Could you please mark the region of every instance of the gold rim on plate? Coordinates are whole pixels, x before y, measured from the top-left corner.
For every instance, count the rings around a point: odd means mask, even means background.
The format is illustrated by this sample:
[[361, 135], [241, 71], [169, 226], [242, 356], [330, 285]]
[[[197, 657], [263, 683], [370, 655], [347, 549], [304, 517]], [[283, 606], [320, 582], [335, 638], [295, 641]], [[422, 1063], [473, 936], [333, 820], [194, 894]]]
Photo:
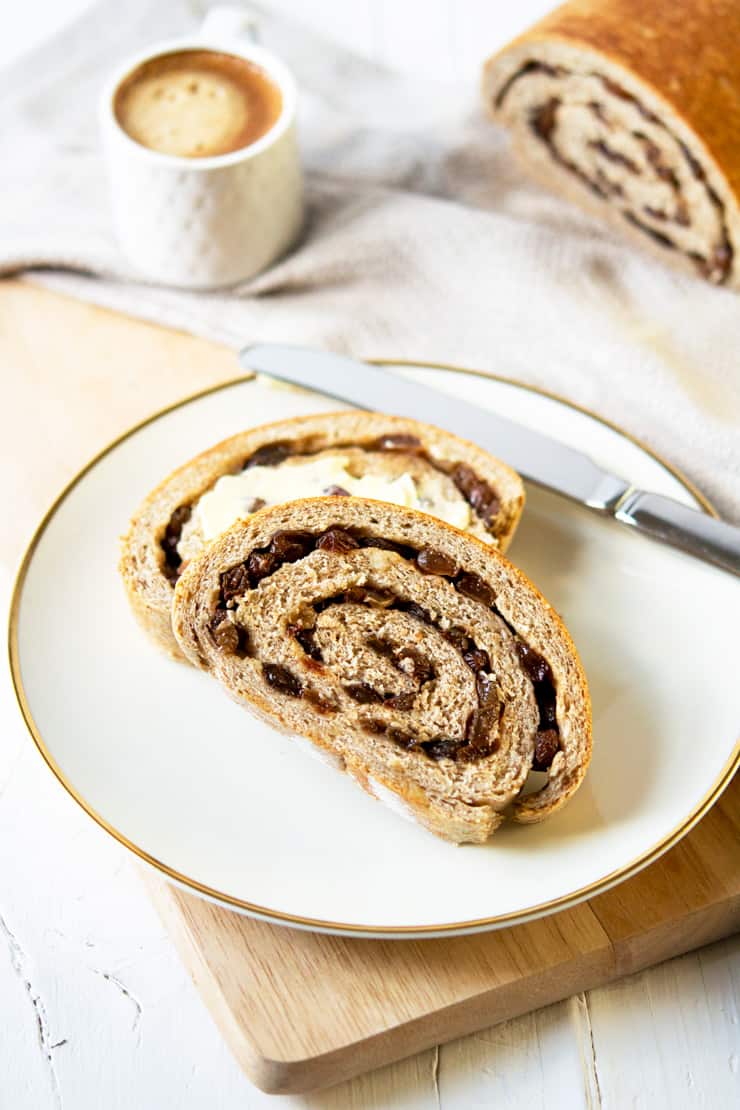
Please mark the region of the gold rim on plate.
[[[211, 900], [269, 922], [332, 933], [419, 937], [479, 931], [522, 923], [574, 905], [603, 892], [652, 863], [690, 831], [727, 787], [740, 763], [740, 740], [713, 786], [684, 821], [658, 843], [635, 859], [597, 881], [561, 897], [516, 912], [467, 921], [423, 926], [383, 926], [350, 924], [307, 918], [257, 905], [216, 890], [180, 872], [146, 852], [114, 827], [87, 802], [68, 779], [49, 751], [34, 721], [22, 682], [18, 644], [18, 622], [24, 584], [36, 547], [56, 511], [79, 482], [105, 457], [126, 440], [162, 417], [203, 397], [255, 379], [256, 374], [247, 374], [198, 391], [159, 410], [124, 432], [94, 456], [65, 486], [44, 515], [32, 537], [19, 566], [11, 599], [8, 635], [9, 658], [14, 691], [26, 726], [40, 754], [61, 785], [95, 822], [142, 861], [179, 885]], [[475, 376], [513, 386], [548, 398], [586, 415], [636, 445], [682, 484], [708, 514], [718, 517], [715, 507], [681, 472], [649, 447], [614, 423], [552, 392], [484, 371], [439, 363], [381, 359], [368, 361], [381, 365], [442, 370]]]

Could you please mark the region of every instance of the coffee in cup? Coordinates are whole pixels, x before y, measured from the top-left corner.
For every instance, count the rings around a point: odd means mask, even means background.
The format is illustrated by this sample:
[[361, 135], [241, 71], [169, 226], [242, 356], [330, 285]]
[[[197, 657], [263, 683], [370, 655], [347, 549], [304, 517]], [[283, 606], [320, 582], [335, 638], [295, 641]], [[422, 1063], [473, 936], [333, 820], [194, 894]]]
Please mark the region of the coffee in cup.
[[152, 151], [183, 158], [206, 158], [228, 154], [248, 146], [266, 134], [279, 119], [283, 105], [281, 92], [261, 67], [248, 59], [237, 55], [208, 49], [190, 49], [163, 54], [145, 61], [124, 78], [115, 92], [113, 107], [117, 122], [130, 138]]
[[212, 7], [199, 31], [181, 38], [158, 43], [121, 62], [107, 80], [100, 97], [99, 118], [110, 186], [113, 224], [121, 251], [137, 276], [178, 288], [217, 289], [246, 281], [273, 263], [295, 243], [303, 223], [303, 178], [296, 133], [297, 92], [292, 74], [279, 58], [253, 41], [253, 18], [243, 10]]

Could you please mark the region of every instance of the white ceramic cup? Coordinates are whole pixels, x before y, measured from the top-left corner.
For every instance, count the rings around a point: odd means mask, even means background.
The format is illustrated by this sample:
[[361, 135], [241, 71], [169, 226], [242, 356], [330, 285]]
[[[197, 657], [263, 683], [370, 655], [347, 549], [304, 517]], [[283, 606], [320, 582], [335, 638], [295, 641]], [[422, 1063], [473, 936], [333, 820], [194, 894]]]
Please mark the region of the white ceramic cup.
[[[243, 11], [216, 8], [209, 15], [195, 36], [157, 44], [128, 59], [113, 75], [104, 89], [100, 106], [100, 121], [110, 183], [114, 227], [123, 254], [141, 275], [152, 281], [178, 287], [206, 289], [232, 285], [258, 274], [294, 243], [303, 222], [303, 181], [295, 129], [297, 92], [293, 76], [280, 60], [256, 44], [250, 34], [251, 21]], [[131, 139], [116, 121], [113, 106], [115, 93], [122, 80], [142, 63], [164, 54], [187, 49], [214, 49], [240, 56], [261, 66], [282, 93], [282, 112], [268, 133], [241, 149], [221, 156], [198, 158], [177, 157], [150, 150]]]

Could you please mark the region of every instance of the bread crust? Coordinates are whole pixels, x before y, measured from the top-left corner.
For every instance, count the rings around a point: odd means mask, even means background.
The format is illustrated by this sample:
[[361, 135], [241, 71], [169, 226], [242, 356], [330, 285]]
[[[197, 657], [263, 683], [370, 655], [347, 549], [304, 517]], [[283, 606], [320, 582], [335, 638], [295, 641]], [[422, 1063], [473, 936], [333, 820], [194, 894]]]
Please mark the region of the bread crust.
[[528, 139], [521, 121], [495, 100], [521, 66], [529, 60], [576, 66], [585, 71], [605, 76], [644, 103], [687, 149], [700, 166], [708, 184], [722, 203], [734, 256], [725, 285], [740, 288], [740, 132], [740, 6], [732, 0], [685, 0], [680, 5], [662, 0], [572, 0], [553, 11], [484, 63], [482, 89], [486, 108], [493, 117], [513, 129], [515, 153], [537, 180], [599, 217], [657, 257], [696, 275], [696, 265], [680, 250], [669, 251], [620, 217], [620, 201], [604, 201], [590, 195], [577, 178], [547, 157], [538, 157], [534, 140]]
[[495, 534], [499, 545], [504, 551], [510, 543], [523, 510], [525, 495], [521, 478], [508, 466], [476, 445], [435, 427], [412, 420], [383, 414], [352, 410], [292, 418], [257, 427], [228, 438], [176, 469], [150, 493], [132, 517], [128, 531], [122, 539], [119, 569], [131, 609], [140, 625], [153, 642], [172, 657], [182, 660], [183, 656], [172, 632], [170, 616], [174, 587], [164, 572], [165, 560], [161, 542], [171, 515], [179, 505], [195, 503], [222, 475], [237, 472], [245, 460], [262, 447], [287, 441], [309, 441], [313, 450], [321, 450], [356, 442], [369, 441], [385, 435], [417, 435], [424, 447], [441, 459], [466, 463], [493, 486], [501, 502], [501, 509], [495, 520]]
[[[369, 793], [382, 797], [388, 790], [418, 822], [436, 834], [454, 842], [484, 842], [507, 816], [520, 823], [536, 823], [560, 809], [580, 786], [591, 757], [591, 711], [587, 682], [580, 659], [562, 620], [523, 573], [494, 548], [479, 539], [414, 510], [361, 498], [312, 498], [266, 509], [237, 523], [189, 563], [176, 586], [172, 618], [176, 637], [185, 657], [217, 678], [231, 697], [261, 719], [290, 736], [301, 735], [334, 758]], [[557, 717], [561, 747], [553, 759], [547, 784], [538, 793], [518, 796], [531, 765], [533, 747], [501, 741], [501, 750], [474, 763], [429, 759], [424, 755], [399, 748], [393, 741], [349, 726], [347, 715], [318, 714], [302, 699], [277, 693], [263, 680], [261, 666], [265, 659], [252, 654], [241, 658], [220, 650], [211, 630], [223, 571], [242, 563], [252, 551], [266, 546], [276, 531], [307, 531], [315, 534], [334, 526], [359, 529], [365, 534], [420, 548], [427, 546], [451, 556], [463, 572], [477, 575], [494, 590], [496, 609], [511, 629], [549, 662], [557, 693]], [[274, 654], [289, 639], [280, 622], [294, 619], [287, 610], [301, 605], [300, 562], [285, 565], [248, 592], [243, 603], [255, 622], [265, 621], [262, 603], [275, 627], [265, 632]], [[413, 563], [384, 551], [393, 574], [410, 585], [402, 598], [438, 608], [442, 619], [448, 618], [455, 590], [446, 579], [422, 574]], [[316, 582], [331, 591], [332, 555], [321, 561], [322, 552], [314, 551], [304, 562], [315, 561], [314, 577], [306, 587], [308, 598]], [[316, 665], [291, 646], [290, 666], [308, 682], [315, 678]], [[482, 631], [486, 612], [477, 601], [472, 621]], [[504, 661], [491, 655], [491, 670], [504, 667]]]

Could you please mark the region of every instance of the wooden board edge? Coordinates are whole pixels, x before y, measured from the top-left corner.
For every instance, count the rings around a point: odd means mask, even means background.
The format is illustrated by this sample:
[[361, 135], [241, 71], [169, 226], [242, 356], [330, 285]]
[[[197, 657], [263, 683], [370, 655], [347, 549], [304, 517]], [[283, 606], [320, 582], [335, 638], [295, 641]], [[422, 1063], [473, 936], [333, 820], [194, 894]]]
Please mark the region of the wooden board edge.
[[605, 984], [734, 933], [740, 926], [740, 898], [728, 907], [718, 907], [708, 918], [704, 910], [688, 916], [688, 929], [683, 922], [648, 931], [645, 944], [631, 940], [578, 953], [547, 970], [537, 972], [514, 983], [487, 990], [439, 1010], [323, 1054], [290, 1059], [274, 1059], [256, 1050], [218, 990], [212, 990], [212, 979], [202, 953], [186, 926], [176, 896], [179, 892], [143, 867], [140, 872], [156, 909], [215, 1024], [250, 1081], [262, 1091], [273, 1094], [299, 1094], [331, 1086], [370, 1071]]
[[492, 988], [406, 1022], [402, 1022], [324, 1053], [287, 1059], [270, 1057], [256, 1048], [214, 984], [202, 950], [188, 926], [181, 900], [197, 897], [181, 891], [146, 868], [140, 866], [139, 873], [158, 914], [214, 1022], [246, 1075], [259, 1089], [272, 1094], [298, 1094], [330, 1086], [514, 1017], [550, 1004], [613, 978], [613, 954], [607, 935], [600, 929], [604, 940], [587, 951], [571, 952], [569, 956], [543, 972], [540, 968], [512, 982]]
[[[654, 927], [612, 942], [615, 962], [614, 979], [625, 977], [728, 937], [740, 932], [740, 895], [734, 895], [724, 901], [699, 908], [676, 920], [662, 921]], [[594, 908], [595, 916], [599, 917], [598, 908]]]

